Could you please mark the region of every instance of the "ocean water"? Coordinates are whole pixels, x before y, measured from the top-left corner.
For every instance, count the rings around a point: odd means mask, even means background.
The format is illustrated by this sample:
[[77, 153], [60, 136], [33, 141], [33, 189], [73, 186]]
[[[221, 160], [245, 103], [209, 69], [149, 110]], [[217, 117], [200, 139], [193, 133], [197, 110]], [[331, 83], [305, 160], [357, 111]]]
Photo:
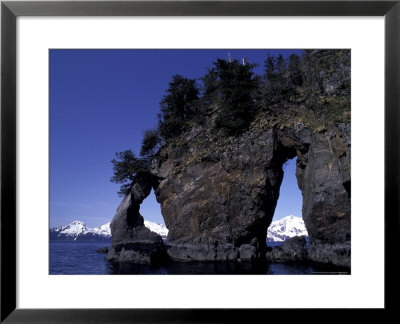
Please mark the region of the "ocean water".
[[49, 275], [94, 275], [117, 274], [154, 274], [158, 275], [165, 274], [187, 275], [200, 274], [247, 274], [288, 275], [323, 274], [348, 274], [342, 269], [331, 267], [303, 264], [290, 264], [259, 262], [203, 262], [183, 263], [171, 262], [166, 265], [162, 266], [136, 265], [119, 263], [115, 264], [105, 261], [106, 254], [96, 252], [97, 249], [106, 246], [110, 247], [110, 243], [104, 242], [89, 242], [51, 241], [50, 246]]

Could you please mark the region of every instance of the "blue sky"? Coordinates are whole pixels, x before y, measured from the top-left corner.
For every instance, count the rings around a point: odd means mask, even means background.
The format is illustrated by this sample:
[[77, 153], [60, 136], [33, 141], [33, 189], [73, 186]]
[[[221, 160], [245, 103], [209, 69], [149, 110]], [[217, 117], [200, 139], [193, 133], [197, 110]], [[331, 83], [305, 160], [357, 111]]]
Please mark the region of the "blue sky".
[[[50, 60], [50, 227], [63, 225], [75, 220], [84, 221], [90, 228], [111, 221], [121, 200], [117, 193], [119, 185], [109, 182], [112, 172], [112, 165], [110, 161], [115, 157], [115, 153], [131, 148], [135, 153], [139, 153], [144, 129], [156, 127], [159, 104], [173, 75], [178, 74], [191, 78], [200, 78], [217, 58], [227, 58], [229, 52], [234, 59], [245, 57], [248, 62], [260, 64], [255, 71], [261, 75], [263, 68], [263, 63], [268, 54], [275, 55], [282, 54], [285, 58], [294, 52], [301, 55], [301, 50], [227, 50], [50, 50], [49, 56]], [[285, 175], [274, 219], [278, 219], [290, 214], [301, 216], [301, 194], [298, 188], [294, 173], [294, 163], [289, 162], [284, 168]], [[159, 206], [152, 193], [141, 206], [141, 214], [150, 221], [163, 222]]]

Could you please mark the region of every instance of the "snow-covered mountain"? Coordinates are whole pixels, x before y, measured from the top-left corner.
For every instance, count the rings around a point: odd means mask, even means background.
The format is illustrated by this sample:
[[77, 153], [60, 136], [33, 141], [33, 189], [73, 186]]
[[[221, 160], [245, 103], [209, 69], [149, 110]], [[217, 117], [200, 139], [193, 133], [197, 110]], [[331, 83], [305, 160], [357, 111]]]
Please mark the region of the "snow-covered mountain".
[[79, 241], [97, 241], [99, 240], [104, 241], [111, 240], [111, 236], [110, 223], [105, 224], [99, 227], [91, 228], [87, 227], [84, 222], [80, 221], [73, 221], [72, 223], [63, 226], [57, 227], [50, 229], [50, 240], [56, 240]]
[[267, 242], [281, 242], [289, 238], [296, 236], [301, 236], [303, 235], [308, 236], [308, 233], [305, 227], [303, 219], [299, 217], [293, 215], [289, 215], [279, 220], [272, 222], [268, 229], [267, 234]]
[[[57, 227], [50, 229], [50, 240], [56, 240], [79, 241], [107, 241], [111, 240], [111, 235], [110, 222], [105, 224], [98, 227], [92, 228], [87, 227], [84, 222], [80, 221], [73, 221], [72, 223], [63, 226]], [[152, 222], [148, 221], [144, 221], [146, 227], [163, 237], [165, 240], [168, 234], [168, 230], [165, 225]]]

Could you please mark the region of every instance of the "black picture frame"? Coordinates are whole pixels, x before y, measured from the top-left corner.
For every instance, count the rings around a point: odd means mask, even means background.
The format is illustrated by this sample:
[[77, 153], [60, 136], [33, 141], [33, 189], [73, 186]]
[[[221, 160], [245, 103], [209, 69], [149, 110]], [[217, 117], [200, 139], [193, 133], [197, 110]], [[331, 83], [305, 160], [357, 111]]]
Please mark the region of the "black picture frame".
[[[1, 322], [10, 323], [112, 323], [202, 323], [239, 322], [247, 318], [248, 323], [263, 321], [272, 314], [275, 316], [279, 310], [264, 309], [252, 310], [236, 309], [232, 310], [224, 309], [72, 309], [16, 309], [16, 193], [17, 187], [16, 178], [16, 19], [20, 16], [385, 16], [385, 222], [385, 314], [396, 310], [397, 302], [395, 297], [399, 287], [399, 279], [393, 259], [399, 254], [397, 241], [400, 227], [399, 163], [400, 147], [399, 142], [400, 112], [400, 0], [389, 1], [291, 1], [114, 1], [1, 1], [1, 268]], [[305, 316], [304, 311], [297, 309], [285, 314], [285, 321], [294, 320], [299, 316]], [[332, 319], [344, 316], [327, 309]], [[383, 310], [376, 310], [380, 320]]]

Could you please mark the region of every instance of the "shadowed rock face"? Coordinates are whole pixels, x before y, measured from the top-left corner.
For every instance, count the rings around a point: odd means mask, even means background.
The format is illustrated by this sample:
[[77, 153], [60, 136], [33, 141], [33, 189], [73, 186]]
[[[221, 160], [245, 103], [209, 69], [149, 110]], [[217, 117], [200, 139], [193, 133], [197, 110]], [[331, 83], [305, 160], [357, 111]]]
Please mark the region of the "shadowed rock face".
[[351, 213], [350, 194], [351, 181], [350, 176], [350, 126], [342, 123], [339, 127], [330, 129], [323, 133], [312, 134], [308, 152], [299, 157], [296, 172], [298, 183], [303, 195], [303, 206], [302, 210], [304, 222], [309, 234], [310, 249], [309, 254], [310, 259], [314, 261], [350, 267], [350, 217]]

